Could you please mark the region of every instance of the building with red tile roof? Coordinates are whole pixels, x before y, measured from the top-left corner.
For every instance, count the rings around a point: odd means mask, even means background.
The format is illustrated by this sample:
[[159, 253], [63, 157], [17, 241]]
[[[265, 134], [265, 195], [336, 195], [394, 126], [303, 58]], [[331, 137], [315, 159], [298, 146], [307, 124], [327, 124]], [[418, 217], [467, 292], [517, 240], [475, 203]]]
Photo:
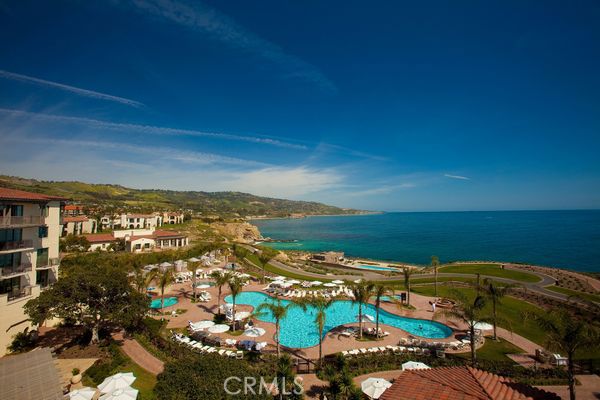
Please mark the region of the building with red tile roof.
[[421, 370], [411, 370], [402, 372], [390, 388], [381, 395], [380, 400], [561, 400], [558, 395], [523, 384], [516, 383], [507, 378], [478, 369], [464, 366], [446, 367]]
[[170, 249], [183, 247], [189, 245], [189, 240], [187, 236], [178, 232], [147, 229], [130, 229], [115, 231], [112, 233], [105, 233], [90, 235], [84, 235], [91, 244], [90, 251], [101, 250], [108, 250], [108, 246], [120, 238], [125, 240], [127, 250], [133, 252], [138, 252], [165, 249]]
[[67, 199], [61, 197], [45, 195], [43, 194], [30, 192], [14, 189], [0, 187], [0, 200], [14, 201], [31, 202], [37, 202], [60, 201], [66, 201]]
[[97, 220], [91, 219], [84, 215], [79, 215], [77, 216], [67, 216], [63, 217], [63, 227], [62, 236], [65, 236], [69, 234], [79, 235], [84, 234], [92, 234], [97, 232]]

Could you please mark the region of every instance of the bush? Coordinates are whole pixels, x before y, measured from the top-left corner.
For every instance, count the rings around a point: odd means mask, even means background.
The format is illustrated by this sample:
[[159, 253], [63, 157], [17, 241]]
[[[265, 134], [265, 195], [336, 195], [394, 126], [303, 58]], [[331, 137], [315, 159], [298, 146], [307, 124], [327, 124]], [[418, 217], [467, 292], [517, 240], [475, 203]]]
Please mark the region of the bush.
[[127, 361], [120, 351], [117, 344], [111, 343], [108, 347], [109, 358], [102, 360], [98, 360], [85, 372], [85, 376], [92, 380], [93, 384], [96, 386], [102, 382], [107, 377], [116, 373], [119, 367], [126, 364]]
[[9, 346], [8, 345], [8, 350], [13, 353], [19, 353], [28, 351], [35, 347], [35, 340], [31, 333], [27, 331], [19, 332], [13, 336], [13, 340]]

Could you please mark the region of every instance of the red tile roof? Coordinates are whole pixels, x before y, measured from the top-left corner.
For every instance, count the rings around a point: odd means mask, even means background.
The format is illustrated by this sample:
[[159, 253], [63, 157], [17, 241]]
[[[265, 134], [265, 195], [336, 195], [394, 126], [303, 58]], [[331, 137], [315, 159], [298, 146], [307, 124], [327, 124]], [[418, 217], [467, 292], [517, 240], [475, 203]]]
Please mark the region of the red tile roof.
[[71, 222], [84, 222], [89, 220], [87, 216], [74, 216], [70, 217], [63, 217], [63, 221], [66, 223]]
[[527, 385], [515, 383], [508, 379], [485, 371], [469, 367], [445, 367], [423, 370], [403, 371], [390, 388], [383, 393], [380, 400], [517, 400], [560, 400], [559, 396]]
[[91, 243], [102, 243], [111, 242], [115, 240], [114, 236], [112, 234], [108, 233], [101, 233], [97, 234], [90, 234], [82, 235]]
[[51, 196], [38, 193], [34, 193], [20, 190], [0, 187], [0, 200], [27, 201], [39, 202], [56, 201], [66, 201], [67, 199], [55, 196]]
[[174, 238], [178, 238], [185, 237], [187, 236], [179, 232], [171, 231], [155, 230], [152, 236], [156, 237], [157, 238], [170, 238], [168, 237]]
[[78, 210], [83, 210], [84, 208], [84, 206], [82, 205], [78, 205], [68, 204], [70, 205], [65, 205], [64, 208], [65, 211]]

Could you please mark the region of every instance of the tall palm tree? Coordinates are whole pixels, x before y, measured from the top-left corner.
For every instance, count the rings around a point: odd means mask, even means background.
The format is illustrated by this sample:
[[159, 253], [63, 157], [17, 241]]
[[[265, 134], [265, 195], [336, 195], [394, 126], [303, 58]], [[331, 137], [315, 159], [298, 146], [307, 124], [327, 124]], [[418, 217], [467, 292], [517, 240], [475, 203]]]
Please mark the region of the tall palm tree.
[[403, 270], [404, 284], [407, 291], [407, 305], [410, 306], [410, 299], [411, 287], [410, 280], [412, 275], [414, 271], [413, 269], [406, 267]]
[[574, 367], [573, 361], [576, 351], [583, 349], [589, 346], [596, 346], [600, 335], [597, 326], [594, 326], [591, 322], [577, 317], [567, 310], [562, 308], [549, 313], [537, 314], [532, 315], [540, 327], [546, 334], [548, 348], [558, 351], [567, 355], [568, 363], [567, 369], [570, 400], [576, 400], [575, 386]]
[[175, 278], [173, 270], [169, 268], [166, 268], [162, 270], [159, 269], [157, 273], [158, 284], [160, 288], [161, 292], [161, 313], [163, 312], [164, 306], [164, 294], [165, 290], [170, 284], [174, 282]]
[[288, 393], [292, 393], [295, 385], [294, 381], [295, 375], [293, 371], [293, 362], [291, 358], [287, 353], [282, 356], [278, 356], [276, 374], [278, 394], [279, 399], [282, 400], [284, 399], [284, 392]]
[[210, 275], [211, 279], [215, 280], [215, 285], [218, 289], [218, 299], [217, 307], [218, 305], [217, 314], [221, 316], [221, 304], [222, 290], [223, 286], [227, 285], [232, 275], [228, 272], [217, 271], [213, 271]]
[[272, 257], [271, 257], [263, 251], [258, 256], [262, 268], [261, 283], [265, 284], [264, 283], [265, 279], [265, 271], [267, 264], [271, 261]]
[[313, 297], [310, 297], [299, 299], [298, 305], [302, 307], [305, 310], [310, 307], [314, 308], [315, 313], [315, 317], [314, 321], [317, 327], [319, 335], [319, 366], [323, 365], [322, 364], [322, 348], [323, 334], [324, 328], [326, 324], [326, 313], [327, 309], [331, 307], [337, 299], [335, 297], [327, 298], [317, 296]]
[[381, 283], [379, 283], [374, 285], [375, 304], [376, 312], [376, 329], [377, 337], [379, 337], [379, 316], [380, 312], [381, 298], [387, 293], [391, 292], [392, 290], [391, 288]]
[[349, 284], [350, 289], [352, 292], [354, 297], [352, 300], [353, 303], [358, 304], [359, 308], [359, 336], [362, 340], [363, 334], [363, 305], [367, 304], [371, 297], [373, 293], [373, 284], [370, 282], [361, 280], [357, 283]]
[[491, 279], [487, 278], [484, 280], [484, 284], [482, 288], [485, 297], [492, 302], [492, 311], [493, 333], [493, 339], [497, 341], [497, 324], [498, 320], [497, 311], [497, 305], [502, 304], [501, 301], [502, 299], [509, 291], [515, 285], [507, 285], [501, 286], [496, 283]]
[[483, 309], [485, 305], [485, 298], [481, 296], [476, 296], [474, 300], [470, 299], [463, 292], [453, 291], [453, 296], [457, 302], [455, 306], [451, 309], [442, 310], [441, 314], [447, 317], [461, 322], [467, 325], [470, 335], [471, 357], [471, 363], [474, 368], [477, 362], [476, 353], [475, 330], [475, 326], [477, 322], [490, 320], [484, 313]]
[[188, 262], [187, 267], [188, 271], [192, 272], [192, 279], [193, 299], [195, 300], [197, 299], [196, 292], [197, 275], [197, 271], [200, 265], [200, 262]]
[[245, 280], [236, 275], [230, 275], [230, 278], [227, 283], [229, 287], [232, 300], [232, 331], [235, 331], [236, 325], [235, 314], [236, 316], [236, 299], [239, 294], [243, 291], [243, 287], [245, 282]]
[[437, 299], [438, 295], [438, 275], [439, 259], [437, 256], [433, 255], [432, 257], [431, 255], [431, 265], [433, 269], [434, 273], [434, 295]]
[[292, 301], [287, 303], [288, 304], [283, 304], [281, 300], [278, 297], [275, 302], [268, 302], [260, 304], [257, 308], [254, 314], [257, 316], [266, 315], [264, 314], [270, 313], [275, 320], [276, 334], [275, 339], [277, 347], [277, 356], [280, 357], [280, 324], [283, 319], [288, 315], [288, 311], [293, 307], [299, 306], [298, 304]]

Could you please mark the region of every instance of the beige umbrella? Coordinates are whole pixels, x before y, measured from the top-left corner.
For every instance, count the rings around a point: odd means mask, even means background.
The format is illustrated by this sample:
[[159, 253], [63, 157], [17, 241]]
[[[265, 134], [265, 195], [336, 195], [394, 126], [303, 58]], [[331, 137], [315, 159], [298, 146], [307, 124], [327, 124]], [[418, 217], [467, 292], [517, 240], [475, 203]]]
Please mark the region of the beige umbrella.
[[108, 393], [118, 389], [126, 388], [130, 386], [137, 378], [130, 372], [124, 373], [118, 373], [109, 377], [105, 378], [103, 382], [99, 386], [98, 384], [98, 389], [103, 393]]
[[68, 395], [70, 400], [92, 400], [97, 391], [98, 390], [88, 387], [82, 387], [82, 388], [75, 390], [71, 391]]
[[378, 399], [388, 388], [392, 386], [390, 382], [384, 379], [380, 378], [369, 378], [361, 383], [361, 388], [363, 392], [372, 399]]
[[99, 400], [136, 400], [139, 391], [131, 387], [125, 387], [123, 388], [116, 389], [112, 391], [101, 396]]

